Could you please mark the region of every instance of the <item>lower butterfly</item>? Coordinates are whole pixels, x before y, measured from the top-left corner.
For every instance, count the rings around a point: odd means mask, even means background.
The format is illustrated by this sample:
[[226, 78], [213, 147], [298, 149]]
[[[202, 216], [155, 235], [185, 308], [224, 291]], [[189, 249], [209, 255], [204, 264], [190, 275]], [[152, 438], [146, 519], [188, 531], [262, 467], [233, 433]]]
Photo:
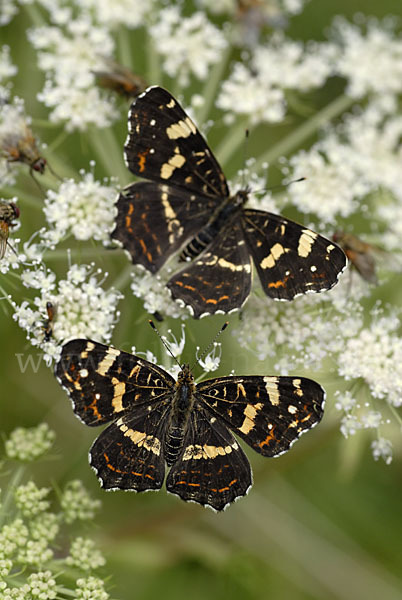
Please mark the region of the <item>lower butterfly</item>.
[[274, 457], [286, 452], [301, 434], [315, 426], [322, 419], [325, 394], [321, 386], [313, 380], [301, 377], [257, 376], [231, 376], [212, 379], [196, 384], [189, 365], [183, 365], [176, 380], [162, 368], [142, 358], [90, 340], [75, 339], [65, 344], [55, 370], [56, 377], [71, 398], [74, 412], [86, 425], [97, 426], [112, 422], [96, 439], [90, 451], [90, 462], [104, 488], [108, 490], [131, 490], [139, 492], [160, 489], [164, 482], [166, 465], [169, 470], [166, 481], [166, 490], [186, 501], [192, 501], [219, 511], [248, 492], [252, 484], [252, 475], [249, 462], [233, 433], [264, 457]]

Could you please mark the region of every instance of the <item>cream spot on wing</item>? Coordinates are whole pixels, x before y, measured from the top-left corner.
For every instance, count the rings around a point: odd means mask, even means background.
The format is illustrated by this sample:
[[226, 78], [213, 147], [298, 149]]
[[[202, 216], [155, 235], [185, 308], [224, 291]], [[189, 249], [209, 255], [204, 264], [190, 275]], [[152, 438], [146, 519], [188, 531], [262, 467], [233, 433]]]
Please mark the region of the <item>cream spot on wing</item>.
[[85, 368], [84, 368], [79, 371], [79, 374], [81, 378], [85, 378], [88, 377], [88, 373], [89, 374], [87, 369]]
[[79, 358], [84, 359], [88, 357], [88, 353], [92, 351], [95, 347], [95, 344], [91, 342], [88, 341], [84, 350], [81, 354]]
[[108, 371], [115, 361], [117, 357], [122, 353], [117, 349], [110, 347], [102, 360], [98, 365], [96, 369], [96, 372], [101, 375], [106, 375]]
[[266, 384], [266, 391], [268, 395], [270, 403], [274, 406], [279, 405], [280, 397], [278, 386], [278, 377], [264, 377], [263, 379]]
[[254, 428], [255, 424], [255, 418], [257, 414], [262, 407], [262, 403], [258, 403], [254, 405], [247, 404], [244, 410], [244, 414], [245, 418], [242, 424], [238, 429], [241, 433], [247, 434]]
[[176, 153], [167, 162], [163, 164], [161, 168], [160, 175], [162, 179], [169, 179], [177, 168], [181, 168], [186, 161], [186, 160], [180, 153]]
[[270, 254], [265, 257], [261, 262], [260, 266], [264, 269], [267, 268], [272, 268], [280, 257], [282, 255], [287, 251], [281, 244], [277, 243], [271, 248]]
[[195, 125], [188, 116], [185, 119], [171, 125], [166, 129], [166, 133], [169, 139], [174, 140], [172, 139], [186, 138], [193, 134], [197, 132]]
[[123, 410], [122, 398], [125, 392], [126, 388], [126, 384], [118, 380], [117, 378], [113, 377], [111, 381], [114, 387], [114, 396], [112, 400], [112, 405], [114, 408], [115, 412], [119, 412]]
[[313, 245], [318, 235], [314, 232], [307, 229], [302, 230], [302, 234], [299, 239], [298, 247], [297, 251], [299, 256], [306, 258], [310, 253]]

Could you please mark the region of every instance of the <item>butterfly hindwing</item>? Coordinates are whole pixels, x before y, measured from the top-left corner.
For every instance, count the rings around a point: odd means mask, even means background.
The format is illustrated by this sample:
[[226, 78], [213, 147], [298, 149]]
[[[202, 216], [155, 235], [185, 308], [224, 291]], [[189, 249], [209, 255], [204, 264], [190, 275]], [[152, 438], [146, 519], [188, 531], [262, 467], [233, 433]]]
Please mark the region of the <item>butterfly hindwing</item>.
[[136, 407], [135, 412], [129, 412], [107, 427], [94, 442], [90, 451], [90, 463], [95, 471], [104, 489], [115, 489], [143, 491], [161, 488], [164, 480], [165, 469], [164, 448], [164, 434], [166, 427], [166, 416], [169, 409], [168, 401], [161, 401], [156, 407], [142, 406]]
[[156, 86], [150, 88], [133, 102], [129, 114], [129, 134], [124, 147], [126, 163], [132, 173], [150, 180], [184, 188], [189, 192], [211, 196], [227, 197], [229, 193], [225, 177], [219, 165], [204, 139], [193, 122], [170, 93], [162, 88]]
[[298, 295], [308, 292], [318, 292], [332, 288], [337, 282], [339, 274], [346, 266], [346, 258], [344, 253], [336, 244], [311, 230], [277, 215], [262, 211], [246, 209], [243, 212], [243, 225], [247, 243], [253, 258], [264, 292], [273, 299], [291, 300]]
[[197, 407], [197, 411], [190, 416], [190, 421], [182, 452], [168, 474], [166, 485], [168, 491], [177, 495], [184, 500], [196, 502], [202, 505], [207, 505], [218, 511], [223, 509], [237, 498], [246, 495], [252, 484], [251, 469], [247, 458], [237, 441], [225, 425], [201, 407]]
[[166, 372], [157, 366], [139, 357], [93, 341], [84, 339], [77, 339], [66, 343], [63, 347], [61, 356], [55, 368], [55, 374], [60, 383], [66, 390], [72, 400], [74, 412], [85, 424], [93, 426], [101, 425], [117, 417], [127, 409], [142, 403], [154, 403], [162, 396], [169, 392], [175, 384], [174, 379]]
[[119, 240], [130, 254], [134, 264], [141, 264], [148, 270], [154, 273], [158, 271], [168, 258], [199, 231], [208, 221], [215, 207], [215, 200], [207, 197], [193, 195], [181, 189], [151, 182], [138, 182], [127, 187], [120, 193], [117, 204], [118, 211], [115, 228], [111, 235], [115, 239]]
[[241, 306], [250, 294], [252, 276], [250, 255], [245, 244], [244, 237], [240, 222], [237, 221], [224, 229], [201, 254], [168, 281], [167, 286], [170, 290], [174, 299], [179, 299], [191, 308], [193, 312], [193, 316], [197, 318], [203, 315], [219, 312], [227, 313]]
[[197, 394], [203, 404], [255, 450], [265, 456], [276, 456], [287, 451], [295, 440], [304, 432], [316, 425], [322, 419], [325, 393], [321, 386], [314, 381], [306, 378], [266, 376], [235, 376], [204, 381], [197, 386]]

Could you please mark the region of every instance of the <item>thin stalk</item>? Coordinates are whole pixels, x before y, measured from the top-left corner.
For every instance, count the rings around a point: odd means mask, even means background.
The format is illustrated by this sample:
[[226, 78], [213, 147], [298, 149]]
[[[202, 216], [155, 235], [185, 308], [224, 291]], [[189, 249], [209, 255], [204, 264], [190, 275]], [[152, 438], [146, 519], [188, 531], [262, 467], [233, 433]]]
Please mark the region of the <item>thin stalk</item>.
[[[110, 257], [110, 250], [103, 249], [102, 247], [90, 247], [85, 249], [79, 248], [71, 248], [70, 250], [72, 258], [76, 257], [80, 259], [93, 258]], [[46, 261], [51, 260], [67, 259], [67, 249], [57, 249], [47, 252], [46, 253]]]
[[222, 81], [223, 75], [230, 57], [232, 48], [230, 44], [228, 44], [226, 49], [222, 53], [221, 61], [215, 64], [208, 76], [206, 83], [201, 94], [204, 100], [203, 105], [195, 111], [196, 113], [197, 122], [201, 124], [205, 122], [210, 112], [216, 98], [218, 85]]
[[220, 163], [224, 165], [228, 163], [231, 156], [236, 152], [239, 147], [245, 140], [245, 133], [248, 128], [250, 130], [246, 123], [246, 119], [240, 119], [235, 125], [230, 128], [229, 132], [215, 150], [214, 153], [217, 157]]
[[35, 27], [40, 27], [46, 25], [46, 22], [41, 12], [38, 8], [34, 3], [28, 3], [23, 5], [32, 22]]
[[116, 289], [121, 291], [125, 289], [129, 283], [131, 278], [132, 269], [132, 265], [130, 263], [129, 265], [125, 267], [125, 268], [114, 281], [112, 285], [112, 287]]
[[154, 43], [149, 33], [147, 37], [146, 48], [147, 63], [146, 72], [146, 79], [151, 86], [161, 81], [161, 72], [160, 68], [161, 62], [161, 57], [157, 54]]
[[118, 55], [120, 60], [123, 65], [131, 69], [134, 67], [133, 62], [132, 50], [128, 33], [128, 29], [124, 27], [120, 27], [117, 38], [118, 44]]
[[91, 128], [88, 132], [88, 138], [96, 155], [109, 177], [115, 176], [121, 181], [126, 181], [127, 177], [127, 170], [122, 161], [123, 145], [118, 143], [114, 134], [111, 128], [104, 128], [101, 130], [95, 128]]
[[26, 469], [26, 465], [19, 465], [16, 470], [11, 480], [7, 485], [2, 503], [0, 514], [0, 525], [2, 525], [8, 515], [9, 510], [13, 497], [15, 489], [19, 484], [23, 477]]
[[353, 103], [354, 99], [345, 95], [338, 97], [332, 102], [320, 111], [275, 145], [260, 156], [256, 161], [254, 167], [257, 173], [264, 163], [270, 163], [274, 162], [280, 157], [288, 154], [303, 143], [308, 138], [314, 134], [322, 126], [338, 116], [350, 107]]

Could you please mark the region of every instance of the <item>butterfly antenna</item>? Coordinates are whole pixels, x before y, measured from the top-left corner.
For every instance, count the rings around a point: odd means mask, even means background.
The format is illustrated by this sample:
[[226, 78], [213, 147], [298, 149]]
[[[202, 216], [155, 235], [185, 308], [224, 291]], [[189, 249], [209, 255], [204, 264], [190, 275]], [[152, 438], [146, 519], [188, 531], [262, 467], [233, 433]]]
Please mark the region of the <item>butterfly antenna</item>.
[[308, 178], [302, 177], [297, 179], [289, 181], [285, 183], [278, 184], [274, 186], [270, 187], [266, 189], [257, 190], [253, 190], [253, 193], [262, 193], [267, 191], [271, 191], [276, 189], [285, 188], [291, 185], [292, 184], [304, 181]]
[[245, 189], [246, 187], [245, 181], [246, 165], [248, 153], [249, 133], [249, 129], [245, 129], [245, 142], [243, 148], [243, 163], [242, 176], [241, 189]]
[[200, 357], [198, 357], [194, 364], [191, 366], [191, 370], [194, 368], [195, 364], [203, 359], [207, 354], [210, 349], [215, 343], [217, 339], [220, 335], [227, 327], [229, 323], [230, 322], [226, 321], [208, 345], [203, 352]]
[[168, 352], [177, 364], [182, 368], [182, 366], [175, 355], [174, 355], [166, 341], [160, 333], [152, 320], [148, 320], [149, 324], [156, 333], [164, 346]]

